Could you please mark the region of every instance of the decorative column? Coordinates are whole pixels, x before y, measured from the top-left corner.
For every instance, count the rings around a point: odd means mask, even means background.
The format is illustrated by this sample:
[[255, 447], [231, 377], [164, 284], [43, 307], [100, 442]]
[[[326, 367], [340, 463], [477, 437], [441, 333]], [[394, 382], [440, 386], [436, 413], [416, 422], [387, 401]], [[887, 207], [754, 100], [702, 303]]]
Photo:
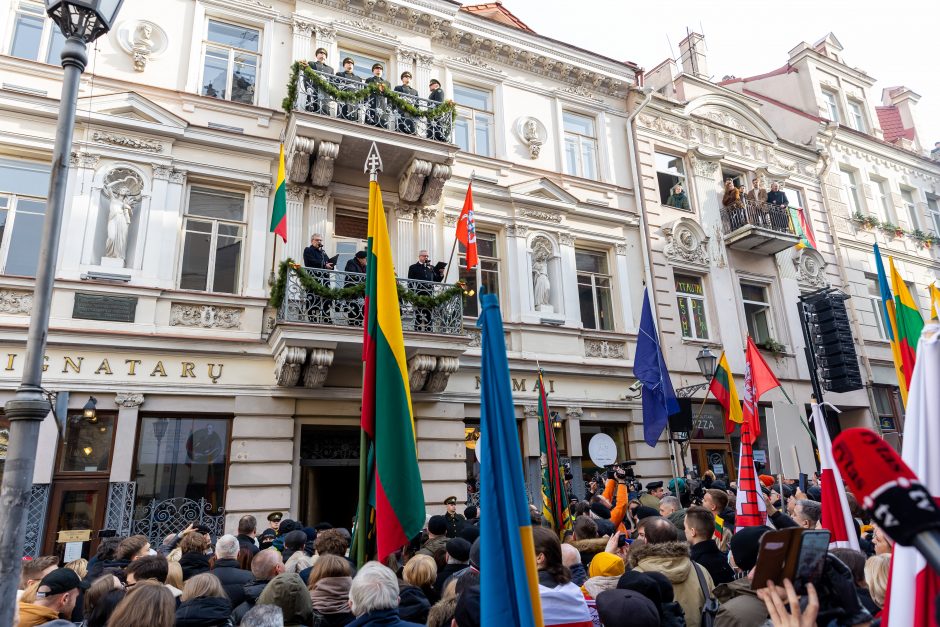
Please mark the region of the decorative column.
[[422, 96], [426, 97], [428, 93], [428, 86], [431, 78], [437, 78], [439, 81], [444, 79], [439, 76], [432, 76], [432, 67], [434, 60], [434, 54], [422, 52], [418, 51], [415, 55], [416, 66], [413, 84]]
[[[510, 285], [509, 292], [510, 311], [507, 318], [514, 321], [519, 321], [524, 314], [530, 310], [531, 296], [532, 292], [530, 279], [531, 273], [529, 266], [526, 238], [528, 231], [528, 227], [523, 225], [508, 225], [507, 230], [508, 270], [511, 278], [510, 283], [515, 282], [515, 286]], [[526, 321], [537, 323], [539, 320], [537, 316]]]
[[306, 241], [306, 235], [302, 232], [303, 224], [303, 203], [308, 189], [298, 186], [287, 186], [287, 221], [288, 237], [286, 245], [282, 248], [282, 259], [290, 258], [302, 263], [302, 254]]
[[292, 60], [295, 61], [301, 60], [305, 61], [314, 59], [311, 48], [311, 37], [314, 27], [312, 23], [298, 16], [294, 16], [292, 23], [293, 36], [292, 55]]
[[[138, 393], [119, 392], [115, 397], [115, 405], [119, 406], [115, 436], [115, 442], [133, 443], [136, 437], [139, 409], [145, 399], [144, 394]], [[134, 446], [115, 446], [112, 455], [110, 482], [125, 482], [134, 480], [133, 469]]]
[[420, 207], [417, 212], [419, 218], [418, 229], [418, 249], [426, 249], [429, 253], [431, 264], [436, 263], [438, 259], [437, 255], [442, 254], [436, 250], [435, 243], [436, 222], [437, 210], [435, 207]]
[[560, 263], [564, 304], [564, 312], [566, 320], [566, 325], [578, 327], [582, 324], [580, 314], [580, 302], [577, 289], [575, 242], [574, 236], [565, 232], [558, 232]]
[[332, 242], [329, 241], [330, 236], [328, 227], [329, 207], [331, 196], [329, 190], [322, 188], [311, 188], [308, 193], [308, 204], [307, 223], [310, 227], [299, 236], [303, 238], [301, 246], [301, 251], [308, 243], [310, 236], [315, 233], [320, 233], [324, 238], [324, 244], [325, 250], [333, 250]]
[[168, 259], [174, 259], [177, 253], [177, 239], [182, 219], [185, 189], [186, 172], [174, 169], [168, 172], [166, 195], [166, 200], [162, 213], [162, 223], [158, 231], [162, 234], [157, 240], [157, 245], [152, 247], [158, 250], [158, 264], [157, 274], [160, 287], [171, 289], [175, 287], [177, 278], [175, 265], [164, 261]]
[[[138, 238], [149, 242], [163, 237], [162, 228], [164, 224], [164, 214], [166, 210], [169, 179], [172, 169], [169, 165], [152, 164], [151, 198], [147, 222], [140, 224]], [[142, 276], [147, 280], [157, 278], [162, 260], [158, 255], [160, 248], [156, 246], [148, 245], [144, 247], [141, 268]]]
[[253, 182], [252, 187], [253, 204], [249, 227], [249, 241], [247, 247], [249, 257], [247, 261], [247, 273], [246, 296], [252, 296], [261, 297], [265, 296], [265, 266], [267, 258], [266, 249], [269, 240], [268, 236], [270, 223], [269, 213], [270, 197], [272, 185], [268, 183]]
[[617, 276], [620, 276], [620, 285], [619, 294], [622, 313], [621, 319], [623, 320], [624, 328], [622, 331], [633, 331], [637, 329], [637, 322], [634, 317], [631, 295], [640, 291], [638, 286], [632, 284], [631, 275], [627, 257], [627, 243], [617, 243], [615, 247], [616, 252], [615, 263]]
[[[63, 229], [64, 233], [86, 233], [86, 237], [68, 237], [62, 238], [58, 261], [59, 275], [66, 275], [70, 278], [78, 278], [80, 263], [90, 261], [92, 253], [94, 229], [97, 221], [90, 218], [96, 216], [100, 206], [93, 202], [94, 193], [93, 189], [94, 175], [100, 156], [86, 153], [72, 153], [70, 160], [68, 194], [72, 201], [68, 208]], [[83, 252], [82, 245], [87, 241], [90, 249]], [[91, 237], [87, 237], [90, 229]]]
[[407, 269], [417, 258], [417, 249], [415, 245], [415, 207], [407, 205], [401, 205], [395, 208], [396, 218], [396, 225], [397, 247], [395, 253], [395, 266], [399, 275], [407, 275]]
[[[444, 245], [442, 249], [443, 254], [449, 255], [456, 239], [456, 227], [458, 216], [445, 213], [443, 216], [443, 239]], [[455, 250], [452, 262], [450, 258], [442, 259], [449, 264], [445, 271], [444, 283], [455, 283], [459, 278], [459, 250]]]
[[[390, 81], [397, 80], [404, 71], [412, 72], [413, 78], [415, 73], [414, 62], [416, 51], [404, 48], [396, 48], [396, 70], [394, 74], [395, 79], [389, 78]], [[390, 72], [389, 77], [393, 76]]]
[[[566, 419], [564, 425], [568, 453], [571, 463], [571, 472], [574, 477], [580, 477], [582, 470], [581, 460], [583, 455], [580, 433], [580, 420], [583, 415], [583, 411], [581, 407], [569, 407], [566, 408]], [[583, 481], [573, 481], [572, 486], [574, 493], [579, 499], [583, 499], [585, 490]]]
[[327, 62], [339, 72], [342, 68], [342, 59], [338, 59], [338, 48], [336, 44], [336, 34], [335, 29], [324, 26], [315, 26], [315, 48], [322, 48], [326, 49], [328, 53]]

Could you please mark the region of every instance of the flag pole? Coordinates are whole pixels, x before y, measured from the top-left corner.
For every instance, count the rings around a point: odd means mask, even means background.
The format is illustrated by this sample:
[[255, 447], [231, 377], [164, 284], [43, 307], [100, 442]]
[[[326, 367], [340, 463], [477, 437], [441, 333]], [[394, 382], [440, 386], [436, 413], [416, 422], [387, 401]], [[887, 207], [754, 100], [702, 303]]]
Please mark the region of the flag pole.
[[[455, 234], [455, 238], [453, 243], [451, 252], [448, 259], [447, 272], [449, 272], [457, 246], [457, 239]], [[470, 175], [470, 178], [468, 184], [468, 189], [471, 185], [475, 177], [475, 170], [473, 170]], [[457, 278], [459, 279], [459, 266], [458, 269], [458, 274]]]

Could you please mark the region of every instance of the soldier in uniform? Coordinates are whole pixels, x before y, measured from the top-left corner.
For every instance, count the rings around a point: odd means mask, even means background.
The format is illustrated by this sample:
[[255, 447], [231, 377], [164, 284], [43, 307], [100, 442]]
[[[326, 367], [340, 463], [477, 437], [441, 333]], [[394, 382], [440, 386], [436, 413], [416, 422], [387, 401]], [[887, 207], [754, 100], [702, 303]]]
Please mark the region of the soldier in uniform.
[[[403, 99], [410, 104], [415, 105], [417, 104], [418, 91], [409, 85], [413, 77], [410, 72], [406, 71], [401, 74], [401, 80], [402, 84], [395, 87], [394, 91], [402, 94]], [[402, 133], [415, 134], [416, 127], [415, 121], [411, 115], [403, 111], [398, 111], [397, 130]]]
[[[334, 72], [333, 68], [325, 62], [327, 56], [327, 51], [323, 48], [318, 48], [315, 53], [316, 61], [308, 64], [310, 68], [323, 74], [322, 78], [329, 81]], [[322, 89], [317, 89], [316, 95], [311, 105], [312, 112], [317, 113], [328, 113], [328, 98], [326, 93]]]
[[[355, 65], [353, 58], [348, 57], [343, 60], [343, 71], [336, 72], [336, 76], [346, 79], [337, 85], [338, 88], [347, 91], [354, 91], [360, 88], [361, 79], [353, 72]], [[358, 111], [356, 106], [352, 104], [343, 104], [338, 109], [338, 116], [347, 120], [356, 121], [358, 118]]]
[[462, 530], [466, 524], [466, 520], [463, 515], [456, 513], [457, 500], [456, 496], [449, 496], [444, 502], [447, 511], [444, 516], [446, 524], [446, 537], [451, 538], [455, 538]]
[[270, 547], [273, 543], [277, 536], [278, 530], [283, 515], [280, 511], [270, 513], [267, 518], [269, 522], [269, 527], [260, 534], [257, 539], [260, 550], [263, 550]]
[[[377, 127], [388, 128], [387, 99], [384, 95], [378, 94], [371, 94], [369, 102], [369, 106], [366, 113], [366, 123]], [[372, 67], [373, 76], [365, 80], [366, 84], [375, 84], [381, 92], [392, 89], [390, 83], [381, 77], [384, 69], [381, 63], [375, 63]]]
[[658, 512], [660, 504], [660, 500], [664, 494], [663, 481], [654, 481], [646, 484], [646, 492], [642, 494], [639, 498], [641, 505], [653, 508]]
[[[440, 117], [428, 120], [427, 137], [439, 141], [447, 141], [450, 133], [450, 125], [446, 115]], [[438, 106], [445, 102], [444, 93], [440, 83], [437, 79], [431, 79], [429, 86], [430, 93], [428, 99], [433, 103], [431, 106]]]

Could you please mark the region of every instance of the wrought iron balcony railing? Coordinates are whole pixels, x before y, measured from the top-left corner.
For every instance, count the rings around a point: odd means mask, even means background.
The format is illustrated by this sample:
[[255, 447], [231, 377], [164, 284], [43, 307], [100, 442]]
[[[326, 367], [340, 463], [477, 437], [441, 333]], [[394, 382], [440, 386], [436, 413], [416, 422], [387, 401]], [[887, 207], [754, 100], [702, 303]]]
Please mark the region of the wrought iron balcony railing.
[[728, 235], [747, 225], [790, 235], [796, 235], [792, 222], [790, 214], [787, 208], [767, 203], [757, 203], [746, 199], [725, 208], [721, 211], [724, 235]]
[[[453, 123], [449, 113], [433, 118], [412, 115], [400, 109], [385, 96], [378, 94], [369, 95], [359, 100], [345, 101], [336, 98], [301, 71], [297, 77], [297, 97], [293, 107], [297, 110], [346, 120], [359, 124], [368, 125], [407, 135], [420, 137], [446, 143], [452, 143]], [[351, 92], [361, 90], [366, 85], [362, 82], [311, 70], [310, 71], [340, 91]], [[441, 106], [440, 102], [396, 92], [395, 95], [423, 112]]]
[[[462, 291], [452, 284], [397, 278], [398, 284], [403, 293], [429, 298], [439, 301], [429, 308], [409, 301], [408, 297], [400, 298], [400, 310], [403, 330], [424, 333], [463, 336], [463, 312]], [[327, 290], [323, 290], [319, 293], [305, 288], [294, 269], [288, 272], [284, 298], [277, 314], [277, 321], [357, 328], [362, 328], [364, 323], [364, 295], [336, 298], [326, 294]], [[359, 273], [350, 273], [332, 270], [305, 268], [306, 272], [323, 287], [333, 290], [355, 287], [364, 283], [366, 275]], [[441, 299], [447, 292], [451, 295]]]

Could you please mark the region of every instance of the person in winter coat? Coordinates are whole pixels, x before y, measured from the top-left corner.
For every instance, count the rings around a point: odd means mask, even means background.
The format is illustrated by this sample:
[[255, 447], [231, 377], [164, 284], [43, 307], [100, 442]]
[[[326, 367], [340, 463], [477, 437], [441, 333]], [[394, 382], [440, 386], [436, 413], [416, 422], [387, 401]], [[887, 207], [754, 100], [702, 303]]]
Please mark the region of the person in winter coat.
[[445, 518], [441, 515], [430, 516], [427, 524], [428, 540], [418, 553], [429, 556], [433, 558], [438, 550], [445, 549], [448, 539], [446, 536], [447, 527]]
[[348, 624], [354, 618], [349, 608], [349, 589], [352, 581], [350, 564], [345, 558], [334, 555], [327, 554], [319, 557], [311, 570], [308, 580], [308, 590], [312, 605], [313, 627], [340, 627]]
[[209, 544], [204, 535], [200, 533], [190, 533], [183, 537], [180, 543], [180, 548], [182, 552], [179, 562], [183, 572], [183, 578], [184, 582], [197, 574], [207, 573], [210, 569], [208, 550]]
[[192, 576], [184, 585], [180, 606], [176, 610], [176, 627], [231, 627], [234, 623], [231, 617], [232, 611], [232, 604], [225, 592], [221, 583], [215, 575], [207, 573]]
[[116, 607], [108, 623], [110, 625], [125, 627], [173, 627], [175, 623], [175, 611], [176, 607], [173, 595], [168, 588], [154, 581], [145, 580], [136, 584]]
[[605, 627], [659, 627], [661, 623], [658, 611], [652, 601], [633, 591], [620, 589], [610, 589], [600, 593], [597, 599], [597, 608], [599, 619]]
[[349, 623], [350, 627], [421, 627], [418, 623], [408, 622], [401, 619], [398, 612], [399, 598], [399, 590], [398, 581], [394, 572], [379, 562], [371, 561], [363, 565], [352, 582], [350, 589], [350, 609], [357, 619]]
[[762, 526], [745, 528], [735, 533], [730, 542], [730, 549], [732, 565], [746, 576], [716, 587], [714, 593], [721, 604], [716, 617], [716, 627], [748, 627], [760, 624], [770, 616], [764, 603], [751, 588], [751, 580], [759, 551], [760, 539], [771, 528]]
[[244, 585], [253, 579], [251, 572], [241, 569], [236, 559], [241, 546], [240, 542], [237, 537], [230, 535], [224, 535], [217, 540], [215, 547], [216, 560], [210, 572], [217, 577], [230, 601], [233, 607], [240, 605], [244, 600]]
[[673, 186], [673, 187], [669, 196], [666, 201], [666, 205], [677, 208], [688, 210], [690, 207], [688, 196], [684, 191], [680, 182]]
[[275, 605], [281, 608], [283, 615], [285, 627], [299, 627], [309, 625], [313, 615], [310, 595], [299, 574], [282, 572], [272, 579], [258, 598], [257, 605]]
[[580, 587], [587, 603], [592, 620], [596, 624], [600, 622], [596, 602], [598, 595], [604, 591], [616, 588], [619, 578], [623, 575], [625, 566], [622, 558], [609, 552], [604, 552], [596, 555], [590, 565], [588, 571], [589, 577], [585, 583]]
[[574, 522], [572, 540], [570, 544], [580, 553], [582, 563], [586, 569], [595, 555], [604, 551], [607, 543], [607, 539], [599, 536], [597, 524], [593, 519], [585, 515], [577, 517]]
[[561, 545], [562, 553], [562, 559], [563, 563], [571, 572], [572, 580], [575, 585], [582, 586], [588, 578], [587, 570], [581, 560], [580, 552], [570, 543], [564, 543]]
[[709, 511], [702, 507], [690, 507], [686, 512], [684, 520], [685, 536], [691, 547], [690, 553], [692, 560], [701, 565], [708, 571], [716, 585], [731, 582], [734, 578], [734, 574], [724, 554], [719, 550], [714, 538], [715, 532], [714, 516]]
[[240, 623], [245, 614], [255, 605], [268, 583], [284, 570], [280, 552], [274, 549], [266, 549], [259, 552], [252, 560], [252, 570], [253, 580], [243, 586], [244, 601], [233, 611], [236, 624]]
[[446, 542], [446, 565], [438, 573], [434, 586], [435, 591], [440, 595], [446, 581], [453, 575], [469, 567], [469, 560], [471, 545], [468, 541], [462, 538], [452, 538]]
[[398, 611], [400, 620], [426, 624], [431, 605], [427, 598], [419, 588], [404, 583], [399, 581], [399, 600]]
[[682, 508], [680, 500], [674, 496], [663, 496], [660, 502], [659, 511], [659, 515], [667, 519], [677, 528], [679, 541], [683, 542], [687, 541], [684, 529], [684, 522], [687, 510]]
[[706, 600], [697, 573], [692, 569], [699, 568], [704, 579], [706, 588], [711, 591], [714, 586], [710, 576], [704, 568], [698, 567], [691, 561], [688, 543], [677, 542], [678, 533], [674, 525], [663, 517], [650, 517], [643, 520], [640, 526], [640, 537], [630, 548], [629, 561], [635, 571], [642, 572], [659, 572], [666, 576], [673, 585], [675, 600], [682, 606], [688, 627], [700, 627], [703, 608]]
[[419, 554], [412, 557], [405, 565], [402, 572], [402, 577], [405, 583], [420, 589], [425, 596], [432, 605], [436, 603], [440, 600], [440, 594], [435, 590], [434, 585], [437, 579], [437, 566], [433, 558], [426, 555]]
[[641, 594], [652, 601], [658, 610], [661, 627], [686, 627], [685, 617], [682, 608], [674, 599], [674, 591], [671, 583], [662, 573], [641, 573], [630, 569], [620, 578], [617, 585], [618, 589], [632, 590]]
[[593, 621], [585, 599], [580, 589], [571, 582], [571, 572], [563, 565], [561, 547], [557, 535], [550, 529], [543, 527], [534, 527], [533, 531], [536, 562], [539, 578], [539, 587], [544, 625], [564, 625], [572, 627], [593, 627]]

